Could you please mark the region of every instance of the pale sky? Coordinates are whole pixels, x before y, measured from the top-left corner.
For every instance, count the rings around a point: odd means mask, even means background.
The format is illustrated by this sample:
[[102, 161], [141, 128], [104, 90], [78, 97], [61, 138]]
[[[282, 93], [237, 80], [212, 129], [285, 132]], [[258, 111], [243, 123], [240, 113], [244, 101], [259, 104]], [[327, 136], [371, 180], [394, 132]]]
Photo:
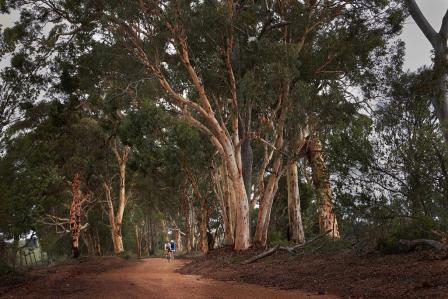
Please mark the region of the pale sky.
[[[412, 19], [408, 18], [406, 21], [403, 32], [400, 37], [406, 44], [405, 69], [415, 70], [426, 64], [429, 65], [431, 62], [430, 58], [431, 56], [431, 46], [423, 34]], [[432, 25], [436, 31], [439, 31], [442, 20], [445, 13], [448, 9], [448, 0], [416, 0], [425, 16]], [[0, 25], [9, 26], [18, 18], [17, 14], [11, 15], [0, 15]], [[0, 66], [6, 62], [0, 62]]]
[[[406, 22], [402, 35], [400, 37], [406, 44], [405, 69], [415, 70], [426, 64], [429, 65], [431, 62], [430, 58], [431, 56], [431, 46], [429, 42], [425, 37], [411, 17]], [[443, 17], [448, 8], [448, 0], [416, 0], [423, 13], [436, 31], [439, 31]]]

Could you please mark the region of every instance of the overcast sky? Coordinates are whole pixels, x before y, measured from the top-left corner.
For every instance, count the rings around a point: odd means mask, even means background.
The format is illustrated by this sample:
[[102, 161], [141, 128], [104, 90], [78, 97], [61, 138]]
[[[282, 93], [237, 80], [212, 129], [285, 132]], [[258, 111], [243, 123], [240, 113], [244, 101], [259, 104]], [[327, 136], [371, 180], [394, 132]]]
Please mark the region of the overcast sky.
[[[406, 22], [401, 38], [406, 44], [405, 68], [408, 69], [415, 70], [424, 65], [431, 63], [430, 56], [431, 58], [431, 46], [413, 20], [410, 17]], [[448, 8], [448, 0], [416, 0], [422, 11], [437, 32], [439, 31], [443, 17]], [[9, 26], [14, 22], [18, 15], [0, 15], [0, 25]]]
[[[400, 38], [406, 43], [406, 47], [405, 68], [415, 70], [426, 64], [430, 64], [431, 50], [431, 46], [429, 42], [425, 37], [413, 20], [410, 17], [406, 22], [403, 32]], [[448, 0], [416, 0], [422, 11], [435, 30], [438, 32], [440, 28], [443, 17], [448, 8]]]

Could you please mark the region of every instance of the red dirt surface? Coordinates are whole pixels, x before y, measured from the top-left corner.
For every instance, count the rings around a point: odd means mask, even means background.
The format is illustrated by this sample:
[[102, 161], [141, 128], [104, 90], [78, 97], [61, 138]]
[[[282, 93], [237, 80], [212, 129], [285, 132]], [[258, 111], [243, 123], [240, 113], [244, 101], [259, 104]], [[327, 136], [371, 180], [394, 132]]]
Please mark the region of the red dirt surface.
[[201, 278], [197, 276], [181, 274], [175, 271], [186, 265], [190, 261], [184, 260], [175, 260], [171, 262], [158, 258], [129, 261], [114, 257], [106, 258], [84, 258], [79, 261], [75, 261], [47, 268], [37, 269], [30, 272], [27, 280], [15, 285], [9, 284], [5, 285], [0, 282], [0, 298], [7, 298], [154, 298], [335, 298], [334, 296], [314, 294], [296, 290], [292, 291], [278, 290], [255, 285], [233, 282], [225, 282]]
[[222, 249], [211, 252], [206, 256], [198, 258], [180, 270], [181, 273], [196, 274], [206, 277], [225, 281], [231, 280], [268, 286], [284, 289], [297, 289], [306, 290], [315, 294], [334, 294], [344, 298], [448, 298], [448, 260], [437, 260], [433, 258], [426, 252], [397, 255], [371, 255], [362, 257], [354, 255], [351, 251], [327, 253], [308, 253], [304, 255], [294, 256], [281, 252], [247, 265], [241, 265], [242, 261], [258, 253], [254, 250], [243, 253], [236, 253], [228, 249]]

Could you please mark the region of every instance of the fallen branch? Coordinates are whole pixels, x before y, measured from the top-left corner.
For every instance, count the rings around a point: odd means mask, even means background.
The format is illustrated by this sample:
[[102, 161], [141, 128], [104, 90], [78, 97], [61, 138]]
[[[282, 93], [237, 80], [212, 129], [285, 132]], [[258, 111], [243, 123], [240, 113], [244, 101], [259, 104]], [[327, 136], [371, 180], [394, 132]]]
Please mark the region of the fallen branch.
[[292, 254], [297, 254], [298, 249], [302, 249], [306, 246], [324, 237], [332, 231], [331, 229], [326, 232], [313, 238], [310, 240], [304, 243], [293, 246], [288, 247], [280, 246], [278, 245], [260, 254], [253, 257], [242, 262], [242, 264], [249, 264], [266, 257], [271, 255], [278, 250], [283, 250], [288, 252]]
[[292, 249], [294, 251], [298, 251], [296, 250], [301, 249], [307, 245], [316, 241], [324, 237], [334, 230], [332, 228], [324, 233], [319, 235], [304, 243], [293, 246]]
[[260, 259], [271, 255], [276, 251], [278, 250], [280, 246], [278, 245], [260, 254], [242, 262], [242, 264], [249, 264], [254, 262]]
[[436, 250], [443, 251], [448, 251], [448, 246], [440, 242], [433, 240], [426, 239], [406, 240], [401, 239], [400, 241], [399, 239], [399, 243], [408, 247], [410, 251], [414, 249], [416, 246], [421, 245], [426, 245], [436, 249]]

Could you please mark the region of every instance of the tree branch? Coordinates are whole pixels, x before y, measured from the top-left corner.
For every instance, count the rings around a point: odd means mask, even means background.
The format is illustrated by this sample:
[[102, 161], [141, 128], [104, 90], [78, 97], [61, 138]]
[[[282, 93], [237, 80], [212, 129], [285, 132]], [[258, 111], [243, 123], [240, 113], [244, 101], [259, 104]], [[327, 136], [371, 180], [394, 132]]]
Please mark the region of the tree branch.
[[439, 33], [444, 39], [448, 39], [448, 8], [447, 10], [442, 21], [442, 24]]
[[432, 44], [433, 48], [437, 48], [438, 36], [437, 32], [434, 29], [423, 14], [415, 1], [416, 0], [406, 0], [406, 1], [409, 11], [410, 14], [419, 27], [431, 44]]

